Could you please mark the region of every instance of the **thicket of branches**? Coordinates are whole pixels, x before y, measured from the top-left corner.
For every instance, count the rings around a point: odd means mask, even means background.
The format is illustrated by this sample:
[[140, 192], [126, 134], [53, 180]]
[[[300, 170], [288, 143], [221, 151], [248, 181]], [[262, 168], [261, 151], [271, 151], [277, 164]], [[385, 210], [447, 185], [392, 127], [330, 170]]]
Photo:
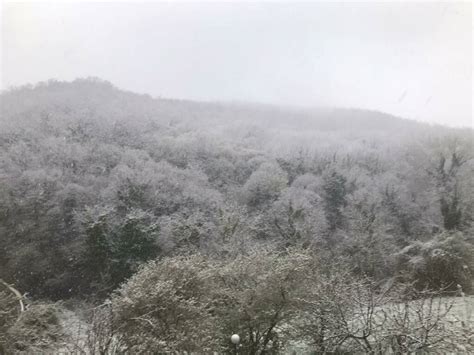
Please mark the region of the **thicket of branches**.
[[65, 334], [60, 323], [59, 316], [61, 310], [58, 305], [45, 303], [31, 303], [26, 306], [24, 295], [7, 283], [0, 279], [0, 355], [9, 354], [20, 351], [37, 352], [41, 352], [48, 349], [51, 349], [51, 345], [65, 339]]
[[381, 283], [368, 278], [355, 278], [347, 265], [318, 260], [309, 251], [294, 249], [283, 252], [253, 251], [246, 256], [217, 261], [198, 255], [172, 257], [148, 263], [126, 283], [120, 287], [95, 315], [88, 339], [93, 341], [88, 343], [92, 351], [107, 353], [178, 352], [202, 353], [207, 352], [232, 353], [235, 347], [230, 341], [230, 334], [239, 334], [241, 338], [237, 353], [251, 355], [296, 350], [320, 353], [358, 353], [377, 354], [396, 353], [472, 351], [474, 347], [471, 337], [472, 325], [453, 311], [454, 294], [443, 291], [416, 291], [411, 285]]

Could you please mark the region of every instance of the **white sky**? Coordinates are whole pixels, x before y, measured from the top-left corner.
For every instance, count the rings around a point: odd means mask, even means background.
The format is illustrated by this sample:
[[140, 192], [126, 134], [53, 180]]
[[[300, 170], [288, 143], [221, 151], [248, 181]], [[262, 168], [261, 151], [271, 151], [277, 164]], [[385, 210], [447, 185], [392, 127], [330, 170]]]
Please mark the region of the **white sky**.
[[253, 101], [300, 106], [336, 106], [374, 109], [409, 118], [457, 126], [472, 126], [472, 5], [468, 2], [413, 3], [387, 2], [353, 3], [259, 3], [241, 2], [143, 3], [119, 2], [97, 3], [24, 3], [6, 2], [2, 10], [2, 88], [51, 79], [70, 80], [79, 77], [96, 76], [110, 81], [118, 87], [155, 96], [201, 100], [221, 100]]

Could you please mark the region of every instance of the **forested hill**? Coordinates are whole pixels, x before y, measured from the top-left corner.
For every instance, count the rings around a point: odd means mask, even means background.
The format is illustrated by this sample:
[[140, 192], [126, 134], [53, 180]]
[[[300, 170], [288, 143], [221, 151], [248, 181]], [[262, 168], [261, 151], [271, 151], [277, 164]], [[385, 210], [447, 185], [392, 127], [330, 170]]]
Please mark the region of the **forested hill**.
[[472, 130], [432, 126], [372, 111], [339, 109], [301, 110], [254, 104], [203, 103], [179, 100], [158, 99], [119, 90], [109, 83], [94, 79], [82, 79], [71, 82], [52, 82], [7, 91], [1, 94], [0, 142], [0, 277], [14, 284], [24, 292], [55, 299], [95, 294], [102, 297], [135, 272], [144, 261], [158, 257], [196, 252], [218, 258], [241, 254], [258, 247], [280, 250], [294, 246], [314, 249], [316, 253], [349, 260], [355, 272], [383, 280], [396, 277], [434, 287], [459, 284], [470, 290], [473, 270], [472, 252], [474, 197], [472, 142]]
[[309, 127], [322, 130], [345, 130], [349, 129], [393, 131], [400, 130], [404, 131], [428, 127], [417, 122], [374, 111], [352, 109], [318, 109], [310, 110], [283, 108], [275, 106], [259, 104], [233, 103], [208, 103], [158, 98], [154, 99], [147, 95], [141, 95], [119, 90], [108, 82], [97, 79], [79, 79], [72, 82], [65, 82], [53, 81], [11, 89], [2, 93], [2, 117], [8, 117], [22, 115], [35, 112], [39, 114], [48, 110], [53, 110], [55, 114], [91, 114], [112, 115], [114, 120], [128, 119], [132, 118], [149, 119], [164, 123], [178, 121], [208, 121], [212, 119], [249, 122], [255, 120], [266, 122], [270, 121], [302, 128]]

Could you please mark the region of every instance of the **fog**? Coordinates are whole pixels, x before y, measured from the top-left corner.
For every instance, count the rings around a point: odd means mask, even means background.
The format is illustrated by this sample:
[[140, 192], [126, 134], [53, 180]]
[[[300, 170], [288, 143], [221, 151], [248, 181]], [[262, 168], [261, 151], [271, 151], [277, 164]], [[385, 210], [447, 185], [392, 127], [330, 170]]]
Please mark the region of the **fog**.
[[65, 4], [55, 0], [49, 4], [13, 3], [2, 5], [0, 136], [0, 354], [185, 354], [355, 354], [474, 353], [474, 150], [472, 121], [471, 5], [467, 3], [359, 3], [179, 2], [81, 2]]
[[300, 3], [296, 4], [284, 3], [112, 3], [40, 4], [8, 2], [2, 6], [2, 89], [50, 79], [70, 80], [80, 77], [96, 76], [110, 81], [121, 88], [160, 97], [213, 101], [248, 101], [307, 107], [323, 106], [373, 109], [408, 118], [453, 126], [472, 126], [472, 27], [471, 4], [467, 3]]

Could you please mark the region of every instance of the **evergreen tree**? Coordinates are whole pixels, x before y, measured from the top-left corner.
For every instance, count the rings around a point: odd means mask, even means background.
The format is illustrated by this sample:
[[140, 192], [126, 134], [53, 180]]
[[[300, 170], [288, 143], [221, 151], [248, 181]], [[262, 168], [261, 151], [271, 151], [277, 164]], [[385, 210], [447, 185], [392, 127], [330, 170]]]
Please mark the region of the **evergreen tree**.
[[152, 218], [153, 216], [145, 212], [138, 210], [132, 210], [118, 226], [114, 234], [111, 248], [112, 252], [111, 276], [113, 284], [117, 285], [125, 279], [131, 276], [137, 269], [140, 264], [157, 256], [159, 252], [159, 248], [156, 242], [159, 228], [157, 224], [153, 223]]
[[328, 224], [329, 230], [334, 232], [337, 228], [341, 228], [343, 224], [343, 214], [342, 209], [346, 204], [346, 178], [335, 170], [332, 169], [323, 176], [324, 208], [325, 214]]

